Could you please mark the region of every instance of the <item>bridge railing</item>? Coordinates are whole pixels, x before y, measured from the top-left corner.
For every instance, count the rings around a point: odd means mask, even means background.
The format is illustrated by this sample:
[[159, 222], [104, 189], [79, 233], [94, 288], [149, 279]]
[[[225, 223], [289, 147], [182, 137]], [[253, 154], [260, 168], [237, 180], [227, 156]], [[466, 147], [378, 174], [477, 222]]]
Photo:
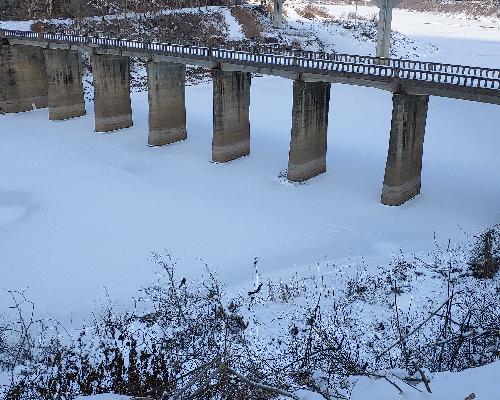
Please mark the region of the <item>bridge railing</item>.
[[115, 38], [102, 37], [67, 34], [39, 33], [28, 31], [0, 30], [0, 34], [9, 37], [25, 38], [50, 42], [82, 45], [121, 49], [137, 49], [143, 51], [160, 53], [175, 57], [188, 56], [199, 59], [248, 64], [258, 66], [267, 65], [271, 67], [283, 67], [314, 73], [325, 73], [332, 72], [362, 77], [403, 79], [426, 81], [470, 87], [493, 89], [500, 89], [500, 70], [496, 69], [410, 60], [394, 59], [381, 59], [377, 57], [315, 52], [264, 46], [233, 45], [222, 48], [207, 46], [202, 43], [176, 44], [153, 42], [145, 42]]

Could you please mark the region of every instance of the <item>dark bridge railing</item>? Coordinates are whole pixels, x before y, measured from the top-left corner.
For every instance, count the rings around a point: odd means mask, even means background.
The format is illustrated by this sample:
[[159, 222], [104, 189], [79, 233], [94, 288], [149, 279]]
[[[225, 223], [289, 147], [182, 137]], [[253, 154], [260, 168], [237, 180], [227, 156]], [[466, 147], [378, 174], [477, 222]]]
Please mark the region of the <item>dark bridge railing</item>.
[[447, 85], [500, 90], [500, 69], [478, 67], [399, 59], [381, 59], [377, 57], [304, 51], [284, 48], [280, 46], [267, 46], [229, 45], [222, 48], [208, 46], [202, 43], [176, 44], [153, 42], [145, 42], [113, 38], [64, 34], [40, 33], [28, 31], [0, 30], [0, 36], [37, 40], [46, 42], [70, 44], [92, 47], [99, 47], [157, 53], [175, 57], [187, 57], [194, 60], [202, 60], [297, 71], [306, 73], [329, 74], [376, 80], [388, 80], [403, 79], [434, 82]]

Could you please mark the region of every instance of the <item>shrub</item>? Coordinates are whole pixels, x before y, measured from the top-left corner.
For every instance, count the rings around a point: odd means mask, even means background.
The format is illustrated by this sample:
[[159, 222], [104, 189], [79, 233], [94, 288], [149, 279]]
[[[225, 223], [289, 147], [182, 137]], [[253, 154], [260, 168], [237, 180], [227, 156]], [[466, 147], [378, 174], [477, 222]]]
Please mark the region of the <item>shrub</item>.
[[500, 268], [500, 224], [487, 230], [476, 237], [476, 241], [473, 247], [471, 255], [468, 262], [473, 275], [475, 277], [479, 279], [492, 279], [498, 272]]

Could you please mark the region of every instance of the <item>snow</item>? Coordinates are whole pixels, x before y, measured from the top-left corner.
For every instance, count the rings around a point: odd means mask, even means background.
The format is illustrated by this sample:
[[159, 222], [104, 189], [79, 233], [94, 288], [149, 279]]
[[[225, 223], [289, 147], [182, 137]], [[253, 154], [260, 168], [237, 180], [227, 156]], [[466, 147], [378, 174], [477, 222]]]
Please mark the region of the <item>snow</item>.
[[241, 26], [233, 15], [231, 14], [230, 9], [226, 8], [220, 8], [221, 13], [224, 15], [226, 23], [228, 26], [228, 39], [236, 41], [244, 40], [245, 38], [242, 27]]
[[[351, 395], [351, 400], [360, 400], [371, 398], [375, 392], [378, 399], [392, 399], [403, 398], [407, 400], [444, 400], [453, 399], [462, 400], [473, 393], [476, 399], [485, 400], [496, 400], [500, 391], [500, 382], [497, 380], [500, 375], [500, 361], [477, 368], [470, 369], [456, 373], [443, 372], [434, 375], [431, 379], [430, 385], [432, 394], [427, 393], [423, 384], [418, 385], [419, 392], [399, 382], [398, 386], [405, 392], [404, 395], [399, 395], [398, 390], [382, 379], [376, 380], [370, 379], [363, 377], [357, 383]], [[396, 383], [399, 380], [393, 379]]]
[[[396, 8], [393, 12], [392, 28], [394, 33], [393, 38], [399, 39], [393, 45], [393, 51], [396, 56], [415, 58], [432, 61], [500, 68], [500, 19], [492, 17], [472, 17], [464, 15], [427, 13], [410, 11]], [[304, 3], [292, 0], [284, 3], [284, 10], [288, 14], [286, 26], [302, 32], [308, 32], [318, 38], [329, 47], [340, 53], [371, 55], [375, 55], [375, 42], [366, 38], [355, 36], [355, 30], [347, 30], [336, 24], [325, 24], [318, 21], [310, 21], [302, 17], [295, 10], [304, 7]], [[326, 9], [331, 16], [338, 19], [355, 21], [350, 17], [356, 12], [356, 5], [334, 5], [317, 3], [319, 7]], [[358, 16], [365, 19], [370, 19], [378, 15], [378, 8], [371, 6], [357, 6], [357, 12]]]
[[[287, 165], [291, 111], [291, 81], [277, 78], [254, 79], [252, 90], [252, 155], [227, 164], [210, 164], [211, 134], [211, 84], [187, 88], [188, 140], [171, 146], [152, 148], [146, 146], [147, 124], [147, 93], [133, 93], [134, 128], [110, 134], [93, 134], [93, 112], [91, 104], [87, 104], [88, 116], [58, 123], [48, 122], [46, 110], [0, 117], [2, 132], [0, 168], [10, 173], [0, 182], [3, 203], [26, 210], [23, 218], [1, 227], [0, 253], [9, 255], [2, 264], [2, 287], [10, 289], [29, 287], [29, 294], [41, 311], [52, 316], [62, 314], [85, 315], [105, 288], [122, 301], [134, 295], [136, 289], [153, 277], [148, 253], [166, 248], [175, 255], [183, 256], [183, 273], [196, 275], [202, 264], [197, 258], [217, 268], [224, 282], [235, 290], [251, 286], [253, 257], [260, 257], [260, 272], [265, 276], [285, 276], [322, 258], [341, 260], [352, 256], [384, 261], [401, 248], [407, 252], [425, 251], [433, 247], [433, 231], [442, 239], [465, 239], [461, 229], [467, 232], [498, 221], [500, 189], [495, 183], [500, 162], [497, 156], [499, 114], [496, 106], [437, 98], [431, 98], [425, 146], [422, 195], [399, 208], [381, 206], [379, 199], [387, 151], [391, 112], [391, 94], [373, 89], [334, 85], [332, 90], [327, 173], [299, 186], [284, 184], [277, 176]], [[352, 116], [355, 109], [362, 118]]]
[[[151, 252], [166, 250], [181, 258], [179, 273], [198, 279], [205, 263], [216, 268], [229, 293], [254, 288], [253, 258], [259, 257], [259, 274], [263, 279], [284, 277], [318, 268], [318, 263], [333, 259], [339, 270], [362, 260], [368, 268], [384, 265], [401, 249], [407, 254], [424, 254], [434, 247], [434, 232], [439, 242], [466, 240], [464, 232], [471, 233], [500, 221], [499, 149], [499, 106], [431, 97], [424, 149], [421, 195], [400, 207], [386, 207], [379, 203], [387, 152], [392, 106], [390, 93], [374, 89], [339, 85], [332, 86], [329, 122], [327, 173], [300, 185], [290, 184], [278, 176], [287, 166], [291, 119], [292, 81], [266, 76], [252, 81], [251, 128], [252, 155], [226, 164], [210, 163], [212, 126], [212, 85], [187, 86], [188, 141], [159, 148], [147, 147], [147, 93], [132, 93], [134, 127], [110, 134], [93, 133], [93, 103], [87, 103], [87, 117], [57, 123], [48, 121], [46, 110], [0, 116], [0, 250], [0, 289], [28, 289], [26, 294], [35, 304], [38, 315], [57, 318], [65, 324], [78, 323], [104, 302], [107, 294], [120, 306], [127, 307], [138, 288], [154, 279], [154, 270], [149, 260]], [[500, 21], [489, 18], [467, 19], [462, 16], [441, 15], [395, 10], [393, 26], [416, 44], [415, 54], [426, 60], [500, 67]], [[473, 392], [479, 400], [498, 399], [500, 361], [487, 366], [457, 374], [441, 373], [432, 377], [432, 396], [404, 387], [408, 400], [462, 398]], [[342, 52], [373, 54], [374, 42], [352, 42], [352, 36], [328, 36], [333, 32], [313, 23], [313, 32]], [[356, 386], [351, 400], [398, 397], [393, 387], [385, 382], [362, 378]], [[230, 38], [241, 38], [242, 30], [226, 9]], [[10, 305], [6, 291], [0, 290], [0, 312]], [[351, 11], [352, 6], [326, 6], [339, 15]], [[1, 23], [0, 28], [27, 29], [22, 23]], [[368, 16], [376, 11], [371, 7], [358, 7], [359, 12]], [[94, 398], [108, 400], [126, 397], [101, 395]]]
[[80, 396], [75, 399], [76, 400], [83, 400], [87, 399], [88, 400], [92, 399], [93, 400], [127, 400], [131, 398], [129, 396], [125, 396], [109, 394], [100, 394], [102, 395], [86, 396]]

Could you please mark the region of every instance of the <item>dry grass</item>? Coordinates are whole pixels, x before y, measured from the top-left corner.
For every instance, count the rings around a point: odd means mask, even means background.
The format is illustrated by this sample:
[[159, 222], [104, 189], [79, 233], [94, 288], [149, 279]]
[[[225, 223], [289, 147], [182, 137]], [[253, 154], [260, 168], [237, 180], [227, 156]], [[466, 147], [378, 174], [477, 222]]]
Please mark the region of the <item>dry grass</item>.
[[472, 0], [451, 1], [429, 0], [404, 0], [399, 7], [412, 10], [419, 11], [441, 12], [448, 13], [462, 13], [474, 16], [487, 15], [487, 16], [500, 14], [500, 4], [496, 6], [490, 1], [482, 0], [484, 1]]
[[316, 6], [311, 4], [307, 4], [304, 8], [300, 9], [297, 10], [297, 13], [304, 18], [311, 20], [321, 18], [325, 19], [329, 19], [332, 17], [324, 7]]
[[263, 28], [261, 23], [260, 23], [258, 14], [253, 9], [245, 7], [232, 7], [231, 12], [241, 26], [247, 39], [256, 39], [261, 37]]

